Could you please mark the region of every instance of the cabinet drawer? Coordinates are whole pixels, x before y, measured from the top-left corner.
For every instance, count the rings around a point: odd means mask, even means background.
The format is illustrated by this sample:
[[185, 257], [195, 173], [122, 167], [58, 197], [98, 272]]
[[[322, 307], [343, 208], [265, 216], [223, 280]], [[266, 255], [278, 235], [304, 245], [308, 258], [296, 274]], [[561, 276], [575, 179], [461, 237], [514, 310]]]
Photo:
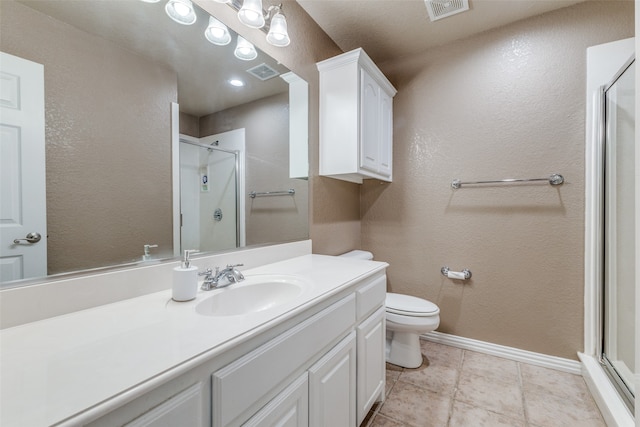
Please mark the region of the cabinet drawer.
[[355, 322], [355, 295], [350, 295], [299, 324], [278, 337], [251, 352], [212, 375], [213, 398], [213, 426], [217, 427], [240, 424], [244, 421], [261, 406], [275, 388], [318, 354], [333, 341], [350, 330]]
[[203, 426], [202, 407], [202, 393], [203, 387], [202, 383], [197, 383], [154, 408], [145, 414], [126, 424], [125, 427], [156, 427], [180, 425], [199, 426]]
[[386, 297], [386, 274], [373, 279], [359, 287], [356, 292], [357, 298], [357, 319], [362, 320], [368, 316], [371, 313], [383, 305]]

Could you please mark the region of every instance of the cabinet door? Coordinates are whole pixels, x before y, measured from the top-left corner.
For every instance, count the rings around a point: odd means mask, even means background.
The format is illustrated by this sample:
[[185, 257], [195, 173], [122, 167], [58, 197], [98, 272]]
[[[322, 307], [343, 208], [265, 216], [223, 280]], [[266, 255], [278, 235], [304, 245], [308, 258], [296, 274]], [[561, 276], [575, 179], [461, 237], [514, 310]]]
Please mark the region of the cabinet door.
[[353, 331], [315, 364], [309, 370], [309, 427], [348, 426], [356, 426], [355, 406], [356, 402], [356, 358], [355, 331]]
[[308, 375], [306, 372], [290, 385], [242, 426], [246, 427], [307, 427], [309, 418], [308, 407]]
[[392, 98], [385, 93], [384, 91], [380, 90], [380, 118], [379, 122], [380, 126], [380, 134], [378, 172], [381, 175], [391, 178], [392, 172], [392, 159], [393, 137], [393, 123]]
[[383, 306], [357, 327], [357, 415], [358, 425], [362, 422], [373, 404], [384, 397], [385, 381], [385, 310]]
[[378, 172], [380, 160], [380, 91], [379, 86], [365, 70], [361, 69], [361, 82], [360, 127], [360, 168], [374, 173]]

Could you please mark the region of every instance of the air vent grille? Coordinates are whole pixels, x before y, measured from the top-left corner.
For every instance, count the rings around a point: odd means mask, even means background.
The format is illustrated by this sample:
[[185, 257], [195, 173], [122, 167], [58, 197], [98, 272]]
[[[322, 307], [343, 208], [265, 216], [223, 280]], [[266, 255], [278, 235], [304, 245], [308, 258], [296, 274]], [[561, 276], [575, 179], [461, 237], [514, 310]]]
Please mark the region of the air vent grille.
[[262, 64], [254, 67], [247, 70], [247, 72], [251, 74], [257, 78], [263, 81], [270, 79], [279, 75], [280, 73], [263, 62]]
[[426, 5], [431, 22], [454, 15], [468, 10], [469, 8], [468, 0], [425, 0]]

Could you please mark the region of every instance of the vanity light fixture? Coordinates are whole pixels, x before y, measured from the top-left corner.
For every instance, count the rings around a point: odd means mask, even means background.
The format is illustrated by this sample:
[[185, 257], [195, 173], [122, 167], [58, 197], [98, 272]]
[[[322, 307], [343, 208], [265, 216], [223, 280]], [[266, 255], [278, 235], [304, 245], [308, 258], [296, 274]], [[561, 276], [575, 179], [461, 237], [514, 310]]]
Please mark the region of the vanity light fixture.
[[195, 12], [192, 2], [189, 0], [169, 0], [165, 6], [165, 10], [167, 14], [171, 19], [180, 24], [185, 25], [190, 25], [195, 23], [197, 18]]
[[248, 61], [257, 58], [257, 52], [255, 48], [252, 44], [242, 37], [239, 34], [237, 38], [237, 43], [236, 47], [234, 51], [234, 55], [239, 59]]
[[263, 15], [262, 4], [262, 0], [244, 0], [240, 9], [237, 15], [239, 20], [245, 25], [251, 28], [262, 28], [265, 24], [265, 16]]
[[284, 47], [290, 45], [290, 39], [288, 34], [286, 18], [282, 12], [282, 4], [270, 6], [265, 13], [262, 8], [262, 0], [244, 0], [239, 10], [234, 0], [228, 4], [238, 11], [238, 17], [241, 22], [247, 26], [253, 28], [263, 28], [269, 20], [269, 31], [264, 30], [267, 34], [267, 42], [276, 47]]
[[208, 27], [206, 29], [204, 34], [206, 39], [210, 42], [216, 45], [222, 46], [227, 45], [231, 42], [231, 36], [228, 27], [214, 17], [210, 16], [209, 21]]
[[286, 20], [284, 16], [280, 11], [281, 5], [279, 6], [274, 6], [277, 10], [273, 17], [271, 19], [269, 31], [266, 37], [267, 42], [274, 46], [279, 47], [285, 47], [290, 44], [290, 40], [287, 29], [287, 24]]

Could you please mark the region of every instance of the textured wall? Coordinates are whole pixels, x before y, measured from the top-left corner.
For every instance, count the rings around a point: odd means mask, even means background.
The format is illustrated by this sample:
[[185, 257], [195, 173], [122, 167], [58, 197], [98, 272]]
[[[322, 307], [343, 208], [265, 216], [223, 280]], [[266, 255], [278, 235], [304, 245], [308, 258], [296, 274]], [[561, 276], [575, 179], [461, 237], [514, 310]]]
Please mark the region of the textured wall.
[[[390, 264], [388, 272], [390, 290], [426, 298], [441, 306], [441, 332], [573, 359], [583, 346], [583, 256], [585, 72], [586, 47], [634, 35], [633, 2], [587, 2], [443, 46], [394, 63], [382, 64], [382, 69], [399, 91], [394, 101], [394, 183], [365, 182], [362, 191], [362, 246]], [[552, 173], [563, 173], [567, 183], [557, 188], [546, 184], [450, 188], [451, 179], [471, 180], [544, 177]], [[446, 265], [455, 270], [470, 268], [474, 278], [463, 283], [442, 277], [440, 268]]]
[[245, 193], [246, 235], [246, 244], [250, 245], [308, 238], [308, 226], [309, 220], [307, 180], [289, 179], [289, 98], [287, 92], [228, 109], [200, 118], [200, 135], [207, 136], [245, 127], [246, 192], [278, 191], [293, 188], [296, 192], [295, 196], [251, 198]]
[[265, 40], [265, 34], [261, 31], [248, 29], [239, 22], [233, 9], [224, 4], [203, 0], [194, 0], [198, 5], [220, 19], [232, 29], [245, 37], [262, 50], [280, 62], [309, 83], [309, 150], [310, 172], [309, 183], [310, 237], [313, 241], [313, 253], [337, 254], [361, 245], [360, 209], [360, 185], [318, 176], [318, 148], [319, 134], [318, 111], [319, 99], [318, 94], [319, 86], [316, 62], [338, 55], [342, 52], [294, 0], [286, 0], [282, 2], [292, 40], [290, 46], [283, 48], [272, 47]]
[[172, 252], [170, 102], [177, 100], [177, 81], [174, 73], [99, 38], [76, 29], [11, 1], [2, 1], [0, 35], [3, 51], [44, 65], [45, 85], [48, 251], [49, 274], [121, 263], [126, 259], [139, 260], [147, 243], [160, 245], [160, 250]]

